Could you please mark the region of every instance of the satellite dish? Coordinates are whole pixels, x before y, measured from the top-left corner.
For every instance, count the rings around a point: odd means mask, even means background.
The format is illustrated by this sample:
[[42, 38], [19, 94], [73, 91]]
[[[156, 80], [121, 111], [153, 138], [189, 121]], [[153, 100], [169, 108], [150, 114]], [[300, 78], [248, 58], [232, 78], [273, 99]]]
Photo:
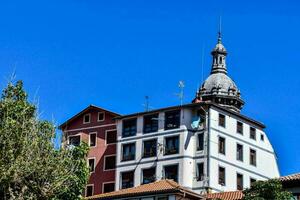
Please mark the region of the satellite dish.
[[193, 117], [192, 120], [191, 126], [193, 129], [197, 129], [199, 126], [200, 120], [200, 116], [195, 116], [197, 117]]

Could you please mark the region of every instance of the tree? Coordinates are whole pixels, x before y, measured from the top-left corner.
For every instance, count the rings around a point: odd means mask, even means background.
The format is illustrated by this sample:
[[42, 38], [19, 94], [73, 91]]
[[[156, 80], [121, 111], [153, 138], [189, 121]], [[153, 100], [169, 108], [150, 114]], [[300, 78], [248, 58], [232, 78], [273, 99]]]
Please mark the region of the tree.
[[270, 179], [272, 180], [264, 181], [258, 181], [254, 183], [251, 187], [251, 188], [244, 190], [244, 200], [289, 200], [292, 198], [292, 194], [290, 192], [283, 190], [281, 182], [277, 179]]
[[4, 89], [0, 101], [0, 199], [44, 199], [49, 199], [53, 200], [64, 199], [80, 199], [85, 185], [86, 185], [89, 173], [86, 161], [88, 149], [87, 145], [83, 143], [79, 147], [55, 149], [52, 141], [55, 134], [55, 127], [52, 123], [38, 119], [37, 110], [36, 106], [28, 101], [27, 95], [23, 88], [22, 80], [15, 83], [11, 83]]

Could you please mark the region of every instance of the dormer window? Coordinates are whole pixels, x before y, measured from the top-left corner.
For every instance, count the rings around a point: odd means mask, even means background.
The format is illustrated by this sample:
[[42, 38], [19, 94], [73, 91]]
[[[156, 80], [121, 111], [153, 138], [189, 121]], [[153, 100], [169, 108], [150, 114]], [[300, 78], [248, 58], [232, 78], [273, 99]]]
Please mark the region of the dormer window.
[[90, 123], [91, 121], [91, 114], [85, 114], [83, 117], [83, 124]]
[[98, 121], [104, 121], [105, 119], [105, 113], [103, 112], [98, 112]]

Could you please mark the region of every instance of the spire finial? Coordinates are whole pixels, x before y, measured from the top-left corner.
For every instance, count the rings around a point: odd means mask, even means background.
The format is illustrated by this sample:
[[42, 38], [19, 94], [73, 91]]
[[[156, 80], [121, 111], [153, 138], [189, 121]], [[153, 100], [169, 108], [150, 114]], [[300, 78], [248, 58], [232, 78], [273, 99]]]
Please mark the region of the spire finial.
[[221, 43], [221, 33], [222, 23], [222, 19], [220, 14], [219, 19], [219, 25], [218, 38], [218, 43]]

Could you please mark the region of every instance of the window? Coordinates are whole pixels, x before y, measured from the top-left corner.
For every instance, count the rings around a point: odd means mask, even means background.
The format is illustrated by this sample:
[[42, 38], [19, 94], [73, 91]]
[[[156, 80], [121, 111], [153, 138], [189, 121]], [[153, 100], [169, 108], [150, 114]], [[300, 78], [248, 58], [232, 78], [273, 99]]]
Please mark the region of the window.
[[68, 143], [69, 145], [78, 146], [80, 145], [80, 135], [75, 135], [77, 136], [69, 136], [68, 139], [69, 140]]
[[91, 173], [95, 171], [95, 158], [89, 158], [88, 161], [89, 168]]
[[225, 186], [225, 168], [221, 167], [219, 167], [219, 178], [218, 183], [223, 186]]
[[169, 166], [164, 166], [164, 175], [165, 179], [171, 179], [175, 181], [176, 182], [178, 182], [178, 165], [171, 165]]
[[127, 172], [122, 172], [121, 174], [121, 178], [122, 182], [120, 183], [122, 183], [121, 188], [122, 189], [130, 188], [134, 186], [134, 171], [131, 171]]
[[261, 136], [261, 141], [264, 141], [264, 135], [263, 134], [259, 135]]
[[146, 133], [157, 132], [158, 130], [158, 114], [154, 114], [152, 115], [148, 115], [144, 116], [144, 123], [143, 130], [144, 128], [143, 132]]
[[180, 126], [180, 110], [175, 110], [177, 111], [173, 111], [165, 112], [165, 130], [173, 129], [181, 127]]
[[157, 168], [153, 167], [148, 169], [143, 169], [142, 172], [143, 181], [142, 184], [147, 184], [155, 181], [156, 179], [156, 169]]
[[117, 136], [117, 131], [115, 130], [107, 130], [106, 133], [106, 144], [115, 144], [117, 139], [116, 140]]
[[104, 164], [105, 162], [104, 166], [104, 170], [110, 170], [115, 169], [116, 165], [116, 156], [114, 155], [112, 156], [105, 156], [104, 159], [105, 159]]
[[219, 137], [219, 141], [218, 145], [219, 153], [226, 155], [225, 154], [225, 138], [221, 137]]
[[256, 129], [252, 127], [250, 127], [250, 138], [256, 140]]
[[203, 133], [201, 134], [196, 135], [198, 136], [198, 141], [197, 150], [201, 151], [204, 150], [204, 134]]
[[135, 143], [131, 143], [127, 144], [123, 144], [122, 149], [122, 161], [127, 161], [136, 159], [135, 158]]
[[238, 121], [237, 122], [237, 133], [242, 134], [243, 134], [243, 123]]
[[250, 149], [250, 164], [254, 166], [256, 166], [256, 151], [252, 149]]
[[84, 124], [89, 123], [90, 123], [91, 119], [89, 118], [91, 118], [91, 114], [85, 114], [83, 118], [83, 122]]
[[115, 190], [115, 183], [103, 183], [103, 193], [111, 192]]
[[237, 160], [242, 161], [243, 161], [243, 145], [237, 144], [236, 156]]
[[199, 181], [203, 181], [204, 179], [204, 163], [198, 163], [197, 166], [197, 170], [198, 174], [197, 179]]
[[256, 179], [252, 178], [250, 178], [250, 187], [254, 185], [253, 184], [256, 182]]
[[219, 126], [224, 127], [225, 127], [225, 115], [221, 114], [219, 114], [219, 123], [218, 121]]
[[87, 185], [86, 188], [86, 197], [93, 196], [93, 194], [94, 186], [92, 185]]
[[96, 145], [97, 133], [96, 132], [94, 133], [90, 133], [89, 136], [89, 146], [91, 147], [95, 147]]
[[237, 190], [243, 190], [243, 175], [238, 173], [237, 174]]
[[162, 197], [158, 197], [157, 200], [168, 200], [169, 199], [168, 196], [164, 196]]
[[145, 158], [149, 157], [153, 157], [157, 155], [157, 139], [151, 139], [153, 140], [148, 140], [143, 142], [143, 157]]
[[103, 112], [98, 112], [98, 121], [104, 121], [105, 119], [105, 113]]
[[127, 137], [136, 135], [137, 129], [137, 120], [136, 118], [134, 119], [124, 120], [123, 123], [123, 128], [122, 137]]
[[173, 136], [169, 137], [166, 137], [165, 140], [165, 155], [168, 155], [175, 154], [179, 153], [179, 136]]

